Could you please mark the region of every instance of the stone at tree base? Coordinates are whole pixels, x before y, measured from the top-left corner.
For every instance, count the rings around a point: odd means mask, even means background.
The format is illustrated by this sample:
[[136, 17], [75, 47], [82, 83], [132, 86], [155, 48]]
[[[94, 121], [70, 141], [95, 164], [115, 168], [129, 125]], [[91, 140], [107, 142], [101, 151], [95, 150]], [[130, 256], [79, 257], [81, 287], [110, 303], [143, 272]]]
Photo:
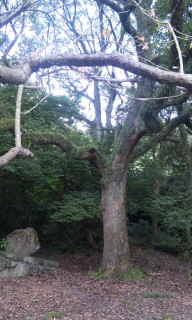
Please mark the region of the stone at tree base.
[[30, 255], [37, 251], [40, 247], [39, 239], [36, 231], [32, 228], [28, 228], [26, 229], [18, 229], [13, 232], [7, 236], [8, 244], [5, 252], [0, 252], [0, 278], [11, 277], [17, 278], [35, 274], [43, 272], [52, 271], [58, 268], [59, 266], [58, 262], [50, 260], [46, 260], [39, 258], [34, 257], [30, 257]]
[[34, 229], [30, 227], [29, 228], [23, 229], [17, 229], [7, 236], [6, 239], [8, 240], [8, 244], [6, 248], [6, 255], [8, 256], [15, 257], [13, 256], [27, 257], [31, 255], [37, 251], [40, 247], [40, 243], [39, 240], [38, 235], [35, 229]]
[[0, 278], [12, 277], [16, 278], [23, 277], [30, 275], [43, 273], [45, 272], [52, 271], [56, 270], [59, 266], [59, 262], [50, 260], [45, 260], [40, 258], [32, 257], [11, 257], [4, 254], [6, 253], [1, 252], [0, 255]]
[[30, 271], [30, 269], [29, 265], [28, 265], [24, 263], [19, 263], [13, 271], [11, 276], [14, 277], [24, 277], [28, 275], [29, 275]]
[[59, 267], [59, 263], [57, 261], [49, 260], [44, 259], [35, 257], [26, 257], [22, 260], [26, 263], [31, 264], [29, 265], [39, 266], [43, 267], [43, 268], [48, 270], [55, 269]]
[[11, 275], [12, 273], [10, 269], [6, 268], [4, 270], [0, 271], [0, 278], [4, 278], [11, 277], [13, 276]]

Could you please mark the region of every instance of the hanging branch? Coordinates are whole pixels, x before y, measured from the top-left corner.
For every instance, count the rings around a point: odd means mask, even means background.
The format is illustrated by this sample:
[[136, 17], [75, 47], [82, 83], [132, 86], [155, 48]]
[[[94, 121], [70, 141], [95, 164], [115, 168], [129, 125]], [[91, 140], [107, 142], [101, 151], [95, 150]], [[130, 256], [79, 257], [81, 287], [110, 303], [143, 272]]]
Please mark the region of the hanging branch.
[[184, 74], [184, 71], [183, 60], [181, 51], [178, 40], [172, 26], [171, 27], [171, 23], [169, 21], [168, 24], [167, 23], [169, 29], [172, 34], [173, 38], [175, 42], [176, 47], [178, 54], [180, 69], [179, 67], [179, 72]]
[[23, 93], [24, 85], [19, 85], [17, 95], [16, 104], [15, 121], [15, 143], [16, 147], [21, 147], [21, 130], [20, 126], [21, 120], [21, 107], [22, 97]]
[[22, 147], [21, 144], [21, 131], [20, 127], [21, 115], [21, 104], [24, 86], [25, 85], [19, 85], [18, 90], [16, 101], [15, 123], [15, 147], [11, 149], [6, 153], [4, 155], [0, 157], [0, 167], [4, 166], [6, 164], [18, 156], [33, 157], [33, 153], [29, 150]]
[[[0, 167], [4, 166], [6, 164], [18, 156], [33, 157], [33, 153], [29, 150], [22, 147], [21, 138], [21, 108], [23, 92], [24, 88], [25, 88], [24, 85], [19, 85], [17, 95], [16, 102], [15, 121], [15, 147], [9, 150], [7, 153], [0, 157]], [[39, 103], [42, 102], [41, 100]]]

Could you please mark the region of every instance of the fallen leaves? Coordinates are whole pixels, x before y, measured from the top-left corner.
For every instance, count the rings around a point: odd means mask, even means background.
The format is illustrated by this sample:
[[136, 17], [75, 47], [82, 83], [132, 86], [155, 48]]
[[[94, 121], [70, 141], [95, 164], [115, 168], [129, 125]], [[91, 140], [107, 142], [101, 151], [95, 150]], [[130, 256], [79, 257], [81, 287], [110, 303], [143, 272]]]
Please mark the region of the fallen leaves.
[[97, 270], [100, 263], [101, 258], [99, 254], [95, 254], [91, 257], [84, 256], [80, 254], [72, 255], [63, 255], [60, 262], [61, 268], [57, 271], [18, 280], [16, 279], [0, 279], [0, 320], [45, 320], [49, 319], [74, 320], [179, 320], [192, 320], [192, 292], [191, 283], [188, 279], [189, 264], [178, 259], [156, 251], [134, 248], [132, 256], [134, 265], [144, 271], [148, 272], [149, 276], [146, 281], [141, 281], [105, 279], [95, 279], [89, 275], [89, 271]]

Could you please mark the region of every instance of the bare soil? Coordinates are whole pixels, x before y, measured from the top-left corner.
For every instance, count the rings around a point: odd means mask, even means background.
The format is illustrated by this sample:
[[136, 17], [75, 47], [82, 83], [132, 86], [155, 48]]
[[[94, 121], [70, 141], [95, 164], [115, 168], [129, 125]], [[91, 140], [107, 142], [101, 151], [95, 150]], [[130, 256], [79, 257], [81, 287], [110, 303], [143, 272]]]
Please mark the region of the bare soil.
[[101, 260], [101, 255], [97, 253], [90, 256], [85, 256], [81, 254], [76, 254], [72, 255], [66, 254], [60, 256], [60, 267], [57, 271], [41, 274], [20, 279], [0, 279], [0, 320], [41, 320], [52, 319], [75, 320], [188, 320], [192, 320], [192, 281], [190, 275], [191, 268], [190, 263], [154, 250], [135, 248], [132, 249], [133, 262], [134, 266], [143, 270], [148, 275], [146, 279], [142, 280], [129, 280], [97, 279], [93, 277], [92, 270], [97, 270]]

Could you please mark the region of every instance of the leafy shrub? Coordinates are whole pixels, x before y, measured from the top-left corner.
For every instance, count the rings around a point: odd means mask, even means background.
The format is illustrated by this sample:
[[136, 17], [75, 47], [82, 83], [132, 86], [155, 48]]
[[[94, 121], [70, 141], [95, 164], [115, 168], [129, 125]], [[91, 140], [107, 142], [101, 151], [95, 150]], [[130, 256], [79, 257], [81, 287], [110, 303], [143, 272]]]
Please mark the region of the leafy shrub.
[[51, 216], [51, 217], [54, 221], [64, 223], [68, 223], [81, 221], [85, 219], [90, 219], [97, 218], [100, 216], [99, 205], [99, 194], [95, 193], [96, 194], [85, 191], [81, 192], [72, 192], [68, 194], [66, 194], [64, 199], [63, 201], [55, 202], [51, 209], [55, 209], [54, 208], [58, 211]]
[[182, 250], [181, 245], [181, 237], [180, 239], [179, 235], [170, 235], [169, 233], [165, 232], [159, 231], [156, 239], [154, 243], [153, 244], [154, 248], [169, 253], [176, 254], [180, 252]]
[[9, 241], [5, 238], [4, 237], [1, 241], [0, 239], [0, 249], [6, 249], [6, 248], [8, 245]]
[[[120, 274], [117, 276], [119, 280], [143, 280], [147, 278], [146, 275], [146, 274], [139, 269], [137, 268], [131, 268], [131, 270], [129, 272]], [[92, 271], [89, 273], [91, 277], [98, 279], [106, 279], [111, 278], [111, 273], [107, 272], [103, 272], [99, 269], [98, 271]]]
[[131, 269], [128, 273], [120, 275], [119, 278], [119, 280], [143, 280], [147, 279], [147, 275], [142, 271], [139, 269], [134, 267], [134, 268]]
[[97, 271], [93, 271], [89, 272], [89, 274], [92, 278], [101, 279], [106, 279], [110, 278], [110, 274], [106, 272], [102, 272], [100, 269]]
[[138, 223], [129, 223], [128, 225], [128, 229], [129, 235], [131, 242], [135, 242], [139, 244], [149, 243], [151, 238], [150, 236], [151, 232], [151, 228], [148, 221], [146, 221], [142, 219], [140, 219]]

